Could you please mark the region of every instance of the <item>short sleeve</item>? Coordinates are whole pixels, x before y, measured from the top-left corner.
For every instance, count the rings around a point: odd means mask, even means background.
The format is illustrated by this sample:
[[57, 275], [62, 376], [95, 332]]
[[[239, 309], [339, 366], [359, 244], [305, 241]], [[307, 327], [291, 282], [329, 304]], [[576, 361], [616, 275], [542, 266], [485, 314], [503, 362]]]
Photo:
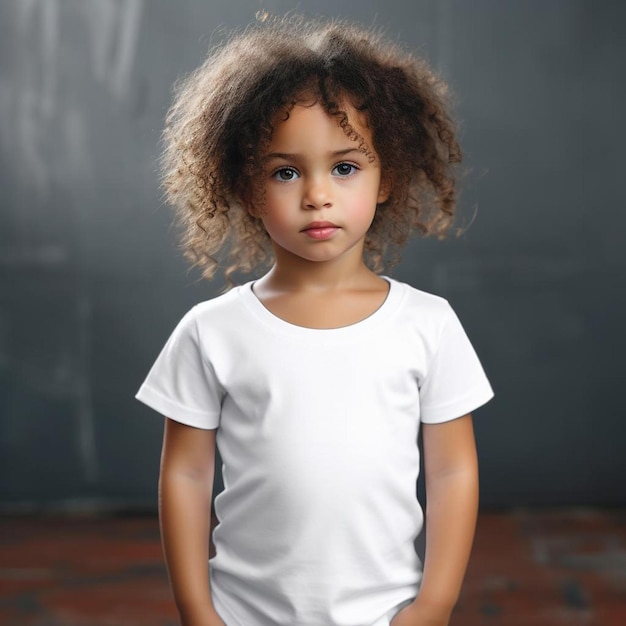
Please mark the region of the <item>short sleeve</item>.
[[437, 348], [432, 359], [425, 377], [420, 387], [420, 399], [421, 421], [425, 423], [437, 423], [452, 420], [467, 414], [486, 403], [494, 394], [477, 355], [458, 318], [452, 309], [448, 307], [448, 315], [441, 332]]
[[216, 429], [219, 424], [221, 404], [223, 393], [210, 364], [205, 361], [200, 344], [194, 309], [191, 309], [179, 323], [167, 341], [135, 397], [158, 412], [178, 422], [202, 429]]

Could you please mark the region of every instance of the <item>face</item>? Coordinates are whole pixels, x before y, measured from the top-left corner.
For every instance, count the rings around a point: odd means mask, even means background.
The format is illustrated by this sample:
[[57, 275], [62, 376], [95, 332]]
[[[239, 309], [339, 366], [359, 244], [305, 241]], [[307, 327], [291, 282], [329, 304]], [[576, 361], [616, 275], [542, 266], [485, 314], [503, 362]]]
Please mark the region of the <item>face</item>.
[[381, 172], [378, 158], [373, 150], [371, 132], [362, 124], [354, 109], [347, 109], [350, 124], [363, 138], [370, 152], [365, 154], [356, 141], [349, 139], [339, 125], [337, 119], [329, 116], [319, 104], [309, 105], [295, 105], [286, 120], [280, 118], [275, 125], [271, 141], [263, 157], [264, 167], [264, 204], [260, 216], [272, 241], [277, 263], [296, 259], [319, 263], [351, 258], [362, 260], [364, 238], [374, 218], [377, 205], [388, 197], [381, 186]]

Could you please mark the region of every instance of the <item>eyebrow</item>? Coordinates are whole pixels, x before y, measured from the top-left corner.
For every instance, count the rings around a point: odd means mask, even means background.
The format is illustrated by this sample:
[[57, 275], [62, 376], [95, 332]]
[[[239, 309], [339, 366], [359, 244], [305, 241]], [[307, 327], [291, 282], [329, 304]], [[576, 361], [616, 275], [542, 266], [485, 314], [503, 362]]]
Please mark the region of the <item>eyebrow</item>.
[[[297, 160], [302, 158], [302, 155], [295, 153], [286, 153], [274, 152], [263, 156], [263, 160], [277, 159], [292, 160]], [[335, 151], [329, 153], [329, 156], [334, 157], [334, 158], [344, 156], [353, 152], [357, 152], [362, 154], [365, 152], [361, 149], [357, 148], [348, 148], [344, 149]]]

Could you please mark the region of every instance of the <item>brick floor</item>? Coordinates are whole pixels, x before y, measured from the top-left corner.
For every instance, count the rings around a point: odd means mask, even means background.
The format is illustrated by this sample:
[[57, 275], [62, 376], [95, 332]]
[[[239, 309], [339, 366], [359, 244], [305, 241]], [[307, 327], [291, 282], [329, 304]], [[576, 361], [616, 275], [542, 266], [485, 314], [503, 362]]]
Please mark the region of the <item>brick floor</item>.
[[485, 514], [480, 517], [473, 555], [453, 624], [457, 626], [578, 626], [626, 626], [626, 511], [581, 511], [531, 513], [524, 511], [508, 514]]
[[[626, 626], [626, 511], [569, 510], [550, 512], [483, 513], [480, 518], [474, 552], [460, 601], [451, 626]], [[0, 519], [0, 626], [173, 626], [178, 623], [162, 561], [157, 520], [151, 517], [127, 518], [12, 518]]]

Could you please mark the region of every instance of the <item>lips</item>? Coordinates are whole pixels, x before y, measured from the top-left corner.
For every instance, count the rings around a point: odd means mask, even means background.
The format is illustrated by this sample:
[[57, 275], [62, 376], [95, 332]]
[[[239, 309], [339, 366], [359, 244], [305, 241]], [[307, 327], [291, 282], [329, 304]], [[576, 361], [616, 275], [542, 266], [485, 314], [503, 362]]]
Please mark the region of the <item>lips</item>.
[[340, 229], [338, 226], [331, 222], [325, 221], [314, 221], [303, 228], [301, 232], [311, 238], [320, 240], [327, 239]]

